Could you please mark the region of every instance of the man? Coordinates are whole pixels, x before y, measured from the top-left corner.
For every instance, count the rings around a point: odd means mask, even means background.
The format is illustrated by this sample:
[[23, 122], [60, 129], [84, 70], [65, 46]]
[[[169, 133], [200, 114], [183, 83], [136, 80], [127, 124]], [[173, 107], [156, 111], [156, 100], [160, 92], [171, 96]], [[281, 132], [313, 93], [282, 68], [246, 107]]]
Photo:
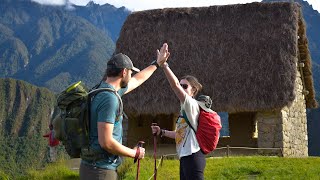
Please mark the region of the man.
[[[110, 179], [114, 180], [118, 178], [117, 172], [117, 168], [121, 163], [121, 158], [118, 156], [124, 156], [139, 159], [144, 159], [145, 149], [141, 147], [136, 147], [133, 149], [122, 145], [122, 116], [117, 117], [120, 101], [115, 93], [107, 91], [103, 91], [95, 96], [91, 105], [91, 113], [90, 130], [91, 148], [96, 151], [100, 151], [104, 154], [104, 158], [96, 161], [93, 161], [82, 159], [80, 167], [80, 179]], [[115, 55], [107, 62], [107, 69], [102, 82], [99, 86], [99, 88], [110, 88], [115, 90], [121, 96], [130, 92], [139, 86], [149, 78], [157, 68], [167, 61], [170, 54], [168, 51], [168, 46], [165, 42], [160, 50], [157, 50], [157, 60], [152, 62], [149, 66], [141, 71], [133, 66], [133, 64], [129, 57], [121, 53]], [[133, 71], [139, 72], [132, 77], [131, 76]]]

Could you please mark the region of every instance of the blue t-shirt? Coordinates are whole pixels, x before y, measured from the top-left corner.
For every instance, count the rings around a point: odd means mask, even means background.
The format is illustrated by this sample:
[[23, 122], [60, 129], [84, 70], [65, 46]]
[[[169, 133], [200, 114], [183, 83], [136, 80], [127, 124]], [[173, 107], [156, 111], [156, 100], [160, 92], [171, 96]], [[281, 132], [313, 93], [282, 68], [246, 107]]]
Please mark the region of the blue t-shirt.
[[[90, 147], [97, 151], [101, 152], [106, 154], [106, 158], [95, 162], [94, 161], [95, 165], [82, 159], [82, 163], [90, 165], [94, 165], [97, 167], [105, 169], [116, 170], [121, 163], [121, 159], [119, 156], [109, 153], [103, 149], [101, 147], [98, 141], [98, 135], [97, 122], [104, 122], [114, 124], [113, 134], [113, 138], [117, 141], [122, 144], [122, 134], [123, 136], [122, 124], [123, 116], [120, 117], [118, 121], [116, 121], [116, 117], [118, 113], [119, 107], [119, 101], [116, 95], [112, 92], [104, 91], [97, 94], [94, 98], [91, 104], [90, 132]], [[112, 85], [102, 82], [99, 88], [109, 88], [114, 89]], [[123, 88], [119, 90], [118, 89], [118, 93], [121, 97], [127, 90], [127, 88]]]

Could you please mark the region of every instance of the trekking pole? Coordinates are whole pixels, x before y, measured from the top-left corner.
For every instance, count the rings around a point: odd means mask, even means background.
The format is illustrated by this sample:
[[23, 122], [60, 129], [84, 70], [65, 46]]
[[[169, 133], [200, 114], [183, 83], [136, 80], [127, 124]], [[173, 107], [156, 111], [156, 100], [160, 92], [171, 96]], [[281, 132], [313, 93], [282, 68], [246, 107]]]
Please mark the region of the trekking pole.
[[[154, 180], [156, 180], [157, 175], [156, 160], [156, 153], [157, 139], [157, 132], [155, 132], [154, 134], [153, 132], [154, 140]], [[157, 126], [157, 123], [152, 123], [152, 126]]]
[[[136, 159], [135, 158], [134, 163], [138, 160], [137, 169], [136, 180], [139, 180], [140, 166], [140, 159]], [[137, 145], [137, 148], [143, 147], [142, 146], [144, 143], [144, 141], [139, 141]]]

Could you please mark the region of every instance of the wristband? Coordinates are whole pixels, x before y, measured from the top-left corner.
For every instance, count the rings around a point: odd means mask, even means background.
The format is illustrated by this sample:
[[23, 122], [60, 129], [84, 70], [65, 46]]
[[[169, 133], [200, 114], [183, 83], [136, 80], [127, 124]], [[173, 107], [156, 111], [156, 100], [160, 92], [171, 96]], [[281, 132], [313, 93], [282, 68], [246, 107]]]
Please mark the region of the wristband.
[[163, 130], [161, 128], [160, 131], [159, 136], [162, 137], [163, 135]]
[[152, 61], [150, 65], [155, 65], [157, 69], [158, 68], [160, 67], [158, 63], [157, 64], [157, 60], [153, 60], [155, 61]]
[[165, 129], [161, 129], [160, 137], [161, 136], [162, 138], [165, 134]]

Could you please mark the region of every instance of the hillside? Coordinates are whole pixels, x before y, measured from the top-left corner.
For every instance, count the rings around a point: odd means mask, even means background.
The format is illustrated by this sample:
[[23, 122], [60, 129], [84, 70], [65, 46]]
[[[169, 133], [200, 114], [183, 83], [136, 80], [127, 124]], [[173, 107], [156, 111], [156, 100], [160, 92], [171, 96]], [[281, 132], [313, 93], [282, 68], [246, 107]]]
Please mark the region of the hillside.
[[69, 13], [73, 13], [87, 20], [98, 28], [104, 31], [108, 37], [109, 36], [115, 42], [117, 41], [122, 26], [127, 17], [131, 12], [124, 7], [117, 8], [112, 5], [108, 4], [100, 5], [91, 1], [85, 6], [79, 6], [73, 5], [74, 9], [71, 11], [69, 11]]
[[106, 62], [113, 53], [115, 45], [111, 38], [102, 30], [96, 27], [88, 21], [81, 17], [69, 12], [62, 6], [44, 6], [31, 1], [11, 0], [7, 0], [0, 4], [0, 38], [0, 77], [10, 77], [27, 81], [38, 86], [43, 86], [57, 92], [73, 82], [83, 80], [88, 86], [92, 86], [100, 80], [106, 67]]
[[0, 141], [2, 145], [0, 148], [0, 170], [5, 171], [6, 173], [11, 175], [23, 173], [28, 168], [37, 168], [43, 164], [46, 160], [47, 154], [46, 155], [47, 141], [41, 136], [48, 131], [48, 125], [54, 113], [54, 108], [56, 101], [55, 95], [49, 90], [45, 88], [40, 88], [20, 80], [8, 79], [10, 78], [4, 79], [0, 78], [0, 128]]

